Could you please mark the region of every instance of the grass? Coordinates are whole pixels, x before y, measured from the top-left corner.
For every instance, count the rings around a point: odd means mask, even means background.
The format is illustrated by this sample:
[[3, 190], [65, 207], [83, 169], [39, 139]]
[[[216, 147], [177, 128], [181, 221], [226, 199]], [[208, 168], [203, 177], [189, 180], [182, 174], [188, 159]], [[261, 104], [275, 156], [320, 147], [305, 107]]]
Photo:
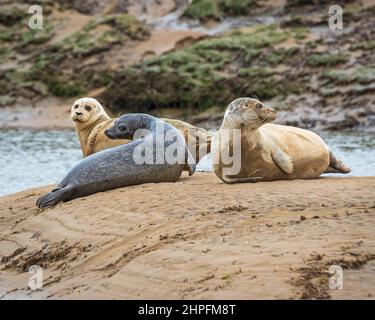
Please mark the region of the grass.
[[0, 12], [0, 24], [2, 24], [8, 27], [12, 26], [19, 22], [25, 17], [29, 14], [25, 8], [15, 4], [11, 4], [13, 5], [2, 5]]
[[15, 98], [10, 96], [4, 95], [0, 95], [0, 106], [8, 106], [14, 104], [16, 100]]
[[[11, 87], [23, 87], [25, 83], [34, 91], [44, 94], [46, 85], [48, 92], [56, 96], [70, 97], [82, 94], [95, 85], [99, 86], [106, 85], [112, 80], [112, 74], [98, 67], [81, 69], [80, 65], [83, 58], [111, 49], [115, 44], [123, 44], [130, 40], [143, 40], [149, 36], [149, 28], [134, 17], [126, 14], [112, 14], [99, 18], [93, 18], [79, 31], [57, 43], [53, 44], [48, 43], [54, 34], [55, 22], [46, 16], [43, 30], [30, 30], [24, 26], [24, 21], [19, 21], [12, 26], [5, 29], [0, 34], [0, 42], [1, 46], [0, 55], [1, 61], [9, 59], [9, 52], [24, 53], [34, 52], [33, 64], [23, 73], [16, 71], [8, 71], [5, 78], [9, 83], [0, 82], [4, 92]], [[37, 83], [35, 88], [30, 84]]]
[[273, 70], [269, 68], [253, 67], [249, 68], [244, 68], [240, 70], [239, 71], [239, 76], [243, 77], [247, 77], [251, 78], [256, 77], [268, 77], [273, 75]]
[[187, 7], [182, 16], [192, 19], [197, 19], [203, 21], [211, 19], [218, 20], [226, 16], [237, 16], [246, 15], [250, 13], [257, 4], [257, 0], [193, 0], [191, 4]]
[[363, 84], [373, 83], [375, 80], [375, 68], [370, 68], [360, 67], [353, 70], [329, 70], [323, 74], [323, 78], [327, 79], [331, 82], [332, 81], [336, 84], [348, 84], [353, 82], [357, 82]]
[[[270, 68], [255, 65], [259, 63], [274, 66], [298, 52], [297, 48], [277, 49], [273, 46], [288, 39], [293, 33], [287, 30], [280, 30], [274, 25], [267, 25], [234, 32], [220, 37], [204, 39], [197, 42], [188, 47], [171, 52], [125, 69], [116, 74], [105, 95], [105, 99], [117, 109], [131, 109], [135, 111], [145, 111], [155, 108], [165, 108], [172, 107], [185, 108], [195, 111], [201, 111], [214, 106], [225, 107], [229, 101], [238, 96], [243, 96], [253, 93], [262, 98], [271, 98], [275, 96], [285, 94], [286, 90], [297, 90], [286, 82], [280, 81]], [[300, 82], [298, 89], [304, 88]]]
[[189, 5], [185, 11], [184, 10], [183, 16], [193, 19], [205, 20], [210, 19], [218, 19], [221, 17], [221, 13], [219, 9], [217, 1], [213, 0], [193, 0], [193, 2]]
[[375, 48], [375, 40], [369, 40], [371, 41], [366, 41], [354, 44], [351, 45], [350, 50], [374, 50]]
[[42, 30], [32, 30], [28, 28], [27, 28], [22, 32], [19, 40], [15, 46], [14, 48], [17, 50], [19, 49], [23, 49], [31, 45], [39, 45], [43, 44], [47, 42], [51, 39], [54, 34], [54, 29], [52, 25], [50, 24], [46, 24]]
[[271, 51], [268, 55], [266, 55], [265, 59], [268, 63], [272, 65], [276, 65], [282, 63], [285, 59], [298, 53], [299, 52], [299, 48], [297, 47], [292, 47], [290, 48], [283, 48]]
[[147, 38], [150, 34], [149, 28], [135, 17], [127, 14], [113, 14], [115, 15], [110, 15], [106, 17], [99, 22], [101, 24], [107, 24], [111, 25], [118, 31], [132, 39], [137, 40], [143, 40]]
[[311, 67], [329, 66], [333, 66], [347, 62], [348, 59], [346, 55], [342, 53], [338, 53], [336, 54], [315, 54], [311, 55], [308, 61], [308, 65], [313, 66]]

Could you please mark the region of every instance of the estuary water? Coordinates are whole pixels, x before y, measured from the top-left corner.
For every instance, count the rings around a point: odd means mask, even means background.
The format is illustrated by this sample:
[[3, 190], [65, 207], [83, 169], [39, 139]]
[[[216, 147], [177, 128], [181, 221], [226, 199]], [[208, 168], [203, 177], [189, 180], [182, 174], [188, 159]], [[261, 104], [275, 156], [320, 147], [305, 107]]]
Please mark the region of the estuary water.
[[[78, 138], [74, 130], [41, 130], [37, 131], [29, 129], [9, 129], [0, 131], [0, 195], [6, 195], [34, 187], [43, 186], [49, 184], [57, 184], [70, 168], [82, 158]], [[375, 176], [375, 133], [359, 132], [320, 132], [322, 137], [333, 150], [352, 170], [351, 176]], [[212, 166], [209, 155], [198, 166], [199, 171], [210, 171]]]

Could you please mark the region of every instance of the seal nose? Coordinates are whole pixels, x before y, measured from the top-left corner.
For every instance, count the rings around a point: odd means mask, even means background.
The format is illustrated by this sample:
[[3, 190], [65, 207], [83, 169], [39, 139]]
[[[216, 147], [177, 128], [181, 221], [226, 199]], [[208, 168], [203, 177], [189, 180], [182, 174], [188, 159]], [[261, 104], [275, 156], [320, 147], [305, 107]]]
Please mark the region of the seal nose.
[[82, 115], [82, 113], [80, 112], [76, 112], [77, 117], [78, 116]]
[[115, 139], [115, 135], [112, 133], [111, 133], [110, 129], [106, 129], [108, 130], [104, 130], [106, 131], [104, 132], [106, 136], [110, 138], [111, 139]]
[[269, 117], [274, 120], [276, 118], [276, 114], [277, 114], [275, 110], [276, 109], [270, 108], [269, 113]]

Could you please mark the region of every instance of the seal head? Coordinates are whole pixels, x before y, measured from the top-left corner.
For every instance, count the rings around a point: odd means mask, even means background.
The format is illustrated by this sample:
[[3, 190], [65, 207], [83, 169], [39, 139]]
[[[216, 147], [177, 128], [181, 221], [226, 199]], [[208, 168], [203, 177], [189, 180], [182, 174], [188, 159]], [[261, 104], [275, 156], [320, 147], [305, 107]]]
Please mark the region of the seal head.
[[265, 124], [273, 121], [276, 117], [276, 112], [272, 107], [268, 107], [258, 100], [253, 98], [248, 98], [239, 98], [231, 102], [228, 106], [225, 113], [224, 118], [223, 125], [232, 128], [240, 128], [249, 127], [252, 129], [256, 129]]
[[97, 100], [93, 98], [89, 98], [85, 97], [79, 99], [74, 102], [71, 108], [71, 118], [77, 126], [83, 127], [87, 127], [91, 125], [95, 122], [100, 118], [107, 119], [111, 119], [104, 110], [102, 106]]
[[153, 117], [149, 115], [141, 114], [128, 114], [121, 117], [114, 122], [113, 126], [105, 131], [106, 136], [112, 139], [133, 139], [135, 134], [138, 130], [148, 128], [146, 129], [151, 129], [151, 121], [155, 121], [159, 119]]
[[[122, 115], [118, 120], [115, 121], [112, 127], [105, 131], [105, 134], [110, 138], [115, 140], [118, 139], [140, 139], [145, 138], [144, 132], [142, 132], [142, 128], [153, 132], [153, 136], [154, 144], [163, 145], [166, 149], [172, 142], [177, 142], [182, 150], [184, 150], [185, 158], [185, 170], [189, 171], [189, 175], [195, 174], [196, 166], [195, 161], [185, 141], [184, 137], [180, 131], [170, 124], [160, 119], [147, 114], [139, 113]], [[168, 139], [172, 137], [174, 138], [172, 140]], [[160, 141], [161, 139], [165, 141]]]

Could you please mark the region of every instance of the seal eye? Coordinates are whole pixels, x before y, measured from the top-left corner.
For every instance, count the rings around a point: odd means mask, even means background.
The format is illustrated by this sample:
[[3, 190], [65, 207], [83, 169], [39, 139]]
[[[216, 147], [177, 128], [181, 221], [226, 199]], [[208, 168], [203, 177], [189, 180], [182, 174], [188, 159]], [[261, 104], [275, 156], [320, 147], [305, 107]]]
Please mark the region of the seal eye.
[[124, 126], [119, 126], [119, 130], [122, 132], [125, 132], [126, 131], [126, 127]]
[[256, 106], [257, 109], [262, 109], [263, 107], [264, 106], [260, 103], [259, 102]]
[[91, 111], [92, 108], [89, 106], [87, 105], [84, 107], [86, 111]]
[[75, 106], [74, 104], [74, 109], [78, 109], [79, 105], [77, 103]]

